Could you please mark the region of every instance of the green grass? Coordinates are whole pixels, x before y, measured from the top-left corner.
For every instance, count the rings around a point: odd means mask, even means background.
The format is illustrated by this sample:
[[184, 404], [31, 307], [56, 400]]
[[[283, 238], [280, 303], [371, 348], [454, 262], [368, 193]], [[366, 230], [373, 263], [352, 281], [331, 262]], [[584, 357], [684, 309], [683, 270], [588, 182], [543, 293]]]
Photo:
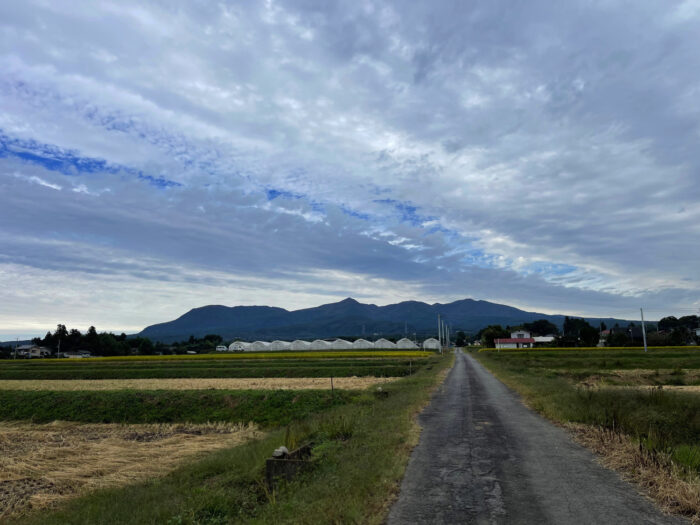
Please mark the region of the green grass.
[[[352, 403], [338, 406], [296, 422], [286, 429], [274, 431], [262, 440], [212, 454], [198, 461], [185, 465], [166, 477], [118, 489], [102, 490], [71, 501], [57, 511], [38, 513], [18, 521], [27, 524], [153, 524], [294, 523], [381, 523], [385, 516], [387, 499], [396, 490], [415, 439], [414, 414], [428, 399], [439, 372], [451, 362], [451, 357], [434, 359], [416, 374], [385, 386], [388, 397], [366, 395]], [[264, 486], [264, 461], [276, 447], [285, 443], [291, 447], [309, 441], [314, 442], [312, 468], [290, 484], [282, 484], [273, 493]]]
[[0, 379], [26, 380], [51, 379], [123, 379], [146, 378], [236, 378], [259, 377], [346, 377], [356, 376], [399, 377], [411, 374], [429, 361], [425, 358], [377, 358], [373, 359], [361, 358], [346, 359], [336, 358], [315, 359], [306, 358], [302, 359], [243, 360], [163, 361], [95, 361], [71, 360], [0, 362]]
[[252, 421], [267, 427], [285, 425], [294, 420], [305, 418], [314, 413], [347, 403], [355, 402], [364, 395], [359, 392], [337, 390], [333, 393], [326, 390], [306, 390], [302, 391], [280, 390], [233, 390], [211, 390], [175, 391], [171, 390], [141, 391], [22, 391], [0, 390], [0, 420], [26, 420], [42, 423], [60, 420], [90, 423], [159, 423], [180, 422], [201, 423], [219, 421], [246, 423]]
[[523, 395], [530, 406], [554, 421], [583, 423], [620, 431], [635, 438], [650, 451], [671, 455], [679, 464], [698, 472], [700, 452], [700, 396], [694, 393], [674, 392], [662, 389], [588, 388], [578, 386], [567, 378], [582, 370], [587, 374], [596, 373], [598, 365], [604, 371], [611, 362], [610, 368], [633, 369], [652, 367], [667, 368], [670, 362], [685, 368], [698, 368], [700, 364], [700, 352], [660, 350], [647, 354], [627, 351], [622, 355], [617, 351], [603, 352], [598, 350], [590, 352], [577, 351], [578, 357], [574, 358], [568, 353], [554, 352], [542, 354], [533, 352], [498, 352], [494, 351], [474, 353], [475, 357], [509, 385]]

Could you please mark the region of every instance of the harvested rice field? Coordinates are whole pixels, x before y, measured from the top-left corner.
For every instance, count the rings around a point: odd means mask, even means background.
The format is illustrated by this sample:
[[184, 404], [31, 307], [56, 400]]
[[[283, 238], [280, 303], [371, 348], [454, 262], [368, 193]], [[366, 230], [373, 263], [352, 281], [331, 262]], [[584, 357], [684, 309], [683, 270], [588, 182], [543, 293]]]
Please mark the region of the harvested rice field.
[[[0, 390], [92, 391], [101, 390], [204, 390], [210, 389], [225, 390], [308, 390], [331, 389], [331, 378], [169, 378], [165, 379], [108, 379], [86, 380], [0, 380]], [[364, 389], [371, 386], [384, 384], [396, 378], [368, 377], [340, 377], [333, 379], [333, 387], [338, 389], [353, 390]]]
[[233, 446], [262, 437], [263, 433], [255, 425], [207, 424], [198, 425], [186, 424], [137, 425], [87, 424], [56, 422], [48, 424], [12, 423], [2, 422], [0, 426], [0, 521], [31, 510], [51, 506], [61, 501], [100, 488], [120, 486], [164, 475], [186, 460], [214, 450]]

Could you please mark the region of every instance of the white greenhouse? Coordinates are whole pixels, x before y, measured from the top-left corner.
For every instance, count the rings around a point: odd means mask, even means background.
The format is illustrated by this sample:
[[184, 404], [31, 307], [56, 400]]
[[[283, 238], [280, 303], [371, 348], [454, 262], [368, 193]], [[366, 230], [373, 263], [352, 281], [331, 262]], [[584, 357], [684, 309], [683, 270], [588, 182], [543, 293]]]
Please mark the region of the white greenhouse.
[[290, 345], [290, 350], [296, 351], [301, 350], [309, 350], [311, 347], [311, 343], [307, 341], [301, 340], [294, 340]]
[[374, 343], [364, 339], [356, 339], [352, 344], [353, 349], [364, 350], [373, 349], [374, 347]]
[[414, 349], [418, 349], [418, 346], [411, 340], [407, 338], [401, 338], [396, 344], [397, 348], [400, 349], [404, 349], [409, 350]]
[[310, 346], [311, 351], [312, 350], [330, 350], [331, 348], [331, 343], [323, 340], [317, 339], [312, 342]]
[[273, 351], [277, 351], [290, 350], [291, 345], [292, 344], [286, 341], [276, 340], [269, 344], [268, 350]]
[[229, 345], [228, 350], [232, 352], [236, 352], [245, 351], [249, 349], [250, 343], [238, 341], [235, 341]]
[[433, 338], [428, 338], [430, 339], [426, 339], [423, 343], [423, 349], [426, 350], [440, 350], [440, 343], [437, 339]]
[[396, 348], [396, 344], [386, 339], [382, 338], [381, 338], [374, 342], [374, 348], [377, 349], [394, 349]]
[[353, 344], [349, 341], [341, 339], [335, 339], [331, 344], [331, 348], [334, 350], [348, 350], [353, 348]]
[[256, 341], [252, 343], [251, 342], [249, 349], [251, 351], [268, 351], [269, 349], [270, 344], [269, 342], [261, 341]]

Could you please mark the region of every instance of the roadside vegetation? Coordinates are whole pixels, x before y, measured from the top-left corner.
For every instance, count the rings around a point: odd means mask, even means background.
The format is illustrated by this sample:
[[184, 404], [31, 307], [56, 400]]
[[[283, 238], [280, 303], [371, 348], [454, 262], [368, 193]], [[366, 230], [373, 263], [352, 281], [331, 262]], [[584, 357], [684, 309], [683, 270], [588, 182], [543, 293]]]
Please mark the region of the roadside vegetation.
[[[391, 497], [397, 490], [411, 450], [419, 435], [414, 416], [429, 399], [430, 393], [451, 362], [451, 356], [434, 356], [415, 373], [376, 389], [352, 393], [334, 392], [339, 401], [333, 402], [332, 393], [307, 391], [310, 395], [330, 396], [331, 406], [324, 405], [308, 414], [296, 414], [288, 424], [277, 408], [289, 408], [303, 392], [244, 392], [244, 396], [257, 395], [270, 396], [263, 402], [271, 416], [257, 419], [271, 428], [264, 438], [213, 453], [178, 468], [166, 476], [122, 487], [95, 491], [63, 504], [58, 508], [18, 517], [13, 523], [91, 524], [112, 523], [134, 524], [145, 523], [192, 524], [253, 523], [381, 523], [386, 515]], [[288, 483], [280, 482], [273, 490], [264, 483], [264, 463], [276, 446], [285, 445], [290, 449], [312, 443], [312, 455], [309, 469]], [[103, 413], [134, 402], [130, 399], [112, 404]], [[169, 398], [161, 408], [173, 414], [182, 412], [168, 408], [173, 402]], [[206, 391], [191, 395], [228, 395], [232, 394]], [[149, 408], [149, 413], [158, 418], [161, 410]], [[199, 399], [196, 404], [200, 408], [210, 404]], [[118, 393], [142, 397], [144, 393]], [[77, 402], [73, 405], [76, 412], [82, 412]], [[290, 399], [274, 396], [295, 396]]]
[[[529, 406], [555, 421], [567, 424], [578, 424], [576, 432], [585, 444], [599, 443], [593, 448], [605, 455], [607, 451], [633, 450], [635, 456], [626, 463], [625, 474], [641, 482], [667, 508], [696, 519], [700, 518], [700, 392], [677, 390], [678, 384], [696, 384], [700, 370], [700, 351], [693, 349], [681, 349], [625, 350], [510, 350], [474, 352], [475, 357], [507, 384], [520, 393]], [[671, 490], [663, 479], [681, 483]], [[650, 477], [650, 467], [657, 473]], [[657, 471], [663, 471], [665, 478]]]

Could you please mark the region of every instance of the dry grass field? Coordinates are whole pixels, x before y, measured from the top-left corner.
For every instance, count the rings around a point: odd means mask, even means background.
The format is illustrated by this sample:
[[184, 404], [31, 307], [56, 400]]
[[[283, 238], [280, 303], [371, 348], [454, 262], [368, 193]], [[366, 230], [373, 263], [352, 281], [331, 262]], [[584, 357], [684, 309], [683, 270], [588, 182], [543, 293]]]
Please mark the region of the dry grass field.
[[[204, 390], [208, 389], [231, 390], [288, 390], [331, 389], [331, 378], [173, 378], [155, 379], [148, 379], [43, 380], [0, 380], [0, 390], [33, 390], [66, 391], [123, 390]], [[339, 389], [356, 390], [393, 381], [396, 378], [366, 377], [340, 377], [333, 379], [333, 387]]]
[[61, 500], [79, 495], [98, 488], [119, 486], [166, 474], [186, 459], [221, 448], [233, 446], [264, 435], [255, 425], [212, 424], [198, 425], [185, 424], [147, 425], [86, 424], [59, 422], [44, 425], [2, 422], [0, 426], [0, 521], [33, 509], [49, 506]]

